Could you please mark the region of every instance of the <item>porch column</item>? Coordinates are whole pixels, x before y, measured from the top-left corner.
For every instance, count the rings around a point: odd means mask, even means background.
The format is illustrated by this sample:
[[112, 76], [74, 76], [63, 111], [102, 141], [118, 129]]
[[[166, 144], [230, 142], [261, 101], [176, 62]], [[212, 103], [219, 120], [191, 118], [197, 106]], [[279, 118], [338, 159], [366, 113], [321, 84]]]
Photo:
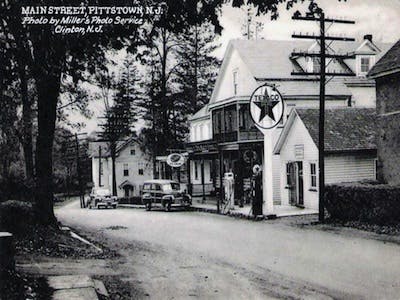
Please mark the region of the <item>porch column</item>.
[[273, 215], [274, 211], [273, 202], [273, 164], [272, 160], [273, 154], [273, 140], [272, 142], [273, 134], [273, 129], [264, 131], [264, 146], [263, 169], [263, 179], [262, 177], [263, 185], [263, 214], [268, 216], [269, 215]]
[[219, 155], [219, 161], [220, 161], [219, 165], [220, 187], [220, 194], [218, 198], [217, 199], [217, 212], [219, 215], [220, 211], [220, 206], [223, 201], [224, 193], [223, 181], [224, 163], [224, 158], [223, 151], [221, 148]]
[[191, 163], [190, 154], [188, 155], [187, 166], [187, 172], [188, 188], [188, 192], [191, 197], [192, 195], [192, 191], [191, 174], [191, 169], [190, 167]]
[[205, 199], [206, 201], [205, 192], [205, 180], [204, 176], [205, 178], [204, 169], [204, 158], [202, 155], [201, 162], [201, 176], [202, 192], [202, 202], [204, 203]]
[[236, 173], [235, 183], [236, 189], [235, 193], [236, 197], [237, 198], [239, 203], [238, 203], [240, 207], [243, 207], [243, 178], [244, 166], [242, 156], [242, 154], [240, 150], [238, 150], [237, 153], [238, 156], [235, 173]]

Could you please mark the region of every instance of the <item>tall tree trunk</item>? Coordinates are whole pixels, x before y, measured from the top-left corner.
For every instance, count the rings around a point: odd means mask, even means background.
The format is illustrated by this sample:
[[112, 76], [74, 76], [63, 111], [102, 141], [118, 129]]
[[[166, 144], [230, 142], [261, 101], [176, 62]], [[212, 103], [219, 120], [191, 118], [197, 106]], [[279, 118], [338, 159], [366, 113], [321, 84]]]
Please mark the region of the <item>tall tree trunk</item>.
[[[34, 77], [36, 82], [38, 97], [38, 132], [36, 144], [36, 178], [35, 201], [35, 211], [38, 222], [47, 225], [55, 225], [57, 221], [54, 214], [53, 207], [53, 159], [52, 155], [56, 117], [56, 110], [60, 89], [62, 68], [65, 60], [65, 49], [60, 40], [43, 35], [38, 36], [34, 46], [35, 68]], [[52, 43], [52, 47], [47, 46]]]
[[59, 94], [59, 77], [50, 75], [44, 78], [37, 79], [38, 95], [38, 133], [36, 145], [36, 180], [35, 205], [38, 221], [45, 224], [51, 224], [56, 221], [53, 210], [53, 184], [52, 163], [53, 159], [52, 155], [56, 115], [56, 107]]
[[26, 182], [30, 187], [33, 183], [34, 174], [33, 153], [33, 146], [32, 127], [33, 123], [32, 116], [32, 104], [28, 94], [28, 82], [27, 73], [26, 67], [23, 61], [19, 61], [19, 70], [21, 85], [22, 112], [22, 122], [23, 130], [22, 143], [24, 155], [25, 169]]

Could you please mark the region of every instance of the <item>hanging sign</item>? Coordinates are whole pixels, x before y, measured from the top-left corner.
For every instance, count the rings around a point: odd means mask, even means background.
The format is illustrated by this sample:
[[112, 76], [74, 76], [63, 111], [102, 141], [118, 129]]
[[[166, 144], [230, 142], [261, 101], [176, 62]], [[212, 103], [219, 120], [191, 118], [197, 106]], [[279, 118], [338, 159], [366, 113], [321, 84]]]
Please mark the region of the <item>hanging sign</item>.
[[282, 119], [284, 111], [284, 106], [283, 99], [281, 95], [275, 86], [268, 84], [264, 84], [256, 89], [251, 96], [250, 101], [250, 114], [254, 122], [259, 128], [264, 129], [269, 129], [273, 128], [279, 124]]
[[169, 155], [168, 156], [166, 160], [167, 164], [172, 167], [180, 167], [184, 164], [185, 160], [184, 156], [178, 153], [173, 153]]
[[262, 169], [260, 165], [256, 164], [255, 164], [252, 169], [254, 175], [258, 175], [261, 171]]
[[243, 160], [247, 163], [251, 163], [253, 161], [257, 160], [257, 155], [256, 151], [252, 150], [246, 150], [243, 155]]

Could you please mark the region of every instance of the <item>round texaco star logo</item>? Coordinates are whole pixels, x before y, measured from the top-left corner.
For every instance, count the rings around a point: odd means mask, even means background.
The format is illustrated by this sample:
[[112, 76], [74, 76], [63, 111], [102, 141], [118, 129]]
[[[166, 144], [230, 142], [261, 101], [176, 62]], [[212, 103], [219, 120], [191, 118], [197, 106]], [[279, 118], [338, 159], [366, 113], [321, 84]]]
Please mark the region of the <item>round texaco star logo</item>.
[[282, 118], [284, 110], [284, 105], [282, 97], [276, 87], [268, 84], [266, 84], [257, 88], [253, 93], [250, 99], [250, 114], [253, 120], [258, 127], [265, 129], [270, 129], [278, 125]]

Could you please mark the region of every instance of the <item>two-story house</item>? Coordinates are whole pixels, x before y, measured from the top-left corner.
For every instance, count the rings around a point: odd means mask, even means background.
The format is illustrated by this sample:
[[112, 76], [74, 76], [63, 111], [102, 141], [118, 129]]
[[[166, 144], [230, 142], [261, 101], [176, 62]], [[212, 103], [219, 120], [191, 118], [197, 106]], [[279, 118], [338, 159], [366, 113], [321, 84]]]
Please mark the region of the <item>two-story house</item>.
[[[115, 172], [118, 197], [135, 197], [139, 196], [144, 181], [153, 178], [152, 160], [141, 150], [137, 141], [133, 138], [130, 138], [125, 141], [119, 142], [116, 149]], [[112, 161], [107, 144], [108, 143], [92, 141], [89, 146], [92, 160], [92, 180], [95, 188], [105, 188], [112, 191]]]
[[[258, 86], [267, 83], [275, 85], [282, 95], [285, 102], [285, 111], [282, 124], [273, 130], [273, 145], [277, 141], [292, 108], [319, 108], [319, 82], [317, 76], [306, 76], [292, 75], [292, 71], [303, 72], [318, 72], [320, 66], [317, 58], [308, 58], [301, 54], [305, 52], [319, 52], [317, 43], [292, 40], [288, 41], [268, 40], [232, 40], [227, 47], [214, 89], [209, 103], [190, 118], [190, 141], [187, 146], [189, 152], [191, 181], [195, 195], [220, 190], [224, 173], [231, 171], [235, 174], [235, 198], [242, 199], [249, 187], [252, 171], [252, 165], [263, 163], [263, 136], [255, 126], [249, 114], [249, 100], [252, 93]], [[354, 75], [354, 77], [336, 77], [326, 83], [326, 108], [347, 107], [375, 107], [375, 82], [364, 77], [376, 60], [388, 49], [389, 45], [373, 42], [371, 35], [366, 35], [361, 42], [337, 43], [331, 45], [329, 51], [346, 54], [355, 54], [355, 59], [338, 59], [329, 63], [329, 71], [344, 72]], [[273, 173], [273, 197], [275, 205], [281, 203], [280, 155], [275, 155], [271, 158]]]

